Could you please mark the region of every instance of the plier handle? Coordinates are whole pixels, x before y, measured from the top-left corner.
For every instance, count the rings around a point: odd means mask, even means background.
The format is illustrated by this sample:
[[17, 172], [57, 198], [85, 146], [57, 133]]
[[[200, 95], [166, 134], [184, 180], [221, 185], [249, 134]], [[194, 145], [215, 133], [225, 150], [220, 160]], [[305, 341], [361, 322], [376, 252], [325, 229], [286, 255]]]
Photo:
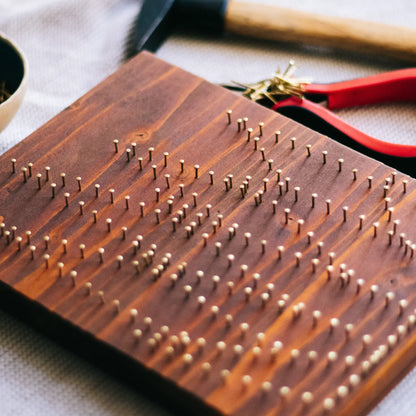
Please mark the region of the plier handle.
[[[303, 86], [304, 95], [300, 97], [294, 97], [287, 98], [274, 104], [272, 109], [346, 145], [383, 162], [401, 171], [416, 177], [416, 146], [412, 145], [396, 144], [374, 138], [362, 132], [344, 121], [330, 110], [378, 103], [401, 102], [416, 102], [416, 68], [410, 68], [347, 81], [329, 84], [307, 84]], [[315, 103], [327, 99], [327, 108]]]

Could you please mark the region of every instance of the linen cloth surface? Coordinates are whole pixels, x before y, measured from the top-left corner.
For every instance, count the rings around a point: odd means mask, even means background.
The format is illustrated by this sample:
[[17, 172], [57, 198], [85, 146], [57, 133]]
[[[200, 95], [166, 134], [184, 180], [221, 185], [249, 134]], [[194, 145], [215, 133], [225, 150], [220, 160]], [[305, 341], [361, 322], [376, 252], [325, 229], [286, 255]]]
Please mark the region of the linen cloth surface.
[[[132, 22], [140, 7], [140, 2], [133, 0], [0, 0], [0, 31], [15, 40], [26, 54], [29, 64], [29, 87], [22, 106], [11, 123], [0, 135], [0, 154], [12, 147], [121, 66], [124, 42]], [[0, 311], [0, 415], [8, 416], [69, 415], [141, 415], [145, 416], [168, 415], [172, 412], [96, 368], [9, 315]], [[397, 61], [336, 50], [248, 39], [229, 35], [217, 39], [175, 32], [159, 49], [157, 56], [215, 83], [228, 83], [232, 80], [243, 82], [253, 82], [271, 75], [279, 67], [283, 69], [291, 58], [300, 66], [296, 75], [312, 77], [315, 82], [334, 82], [401, 68], [407, 66]], [[263, 4], [271, 4], [324, 14], [350, 17], [405, 26], [416, 27], [416, 3], [412, 0], [387, 1], [353, 0], [346, 2], [335, 2], [331, 0], [245, 0]], [[393, 104], [341, 110], [338, 114], [367, 133], [381, 139], [399, 143], [416, 144], [416, 131], [415, 104]], [[414, 368], [404, 379], [372, 412], [371, 416], [398, 414], [405, 416], [414, 415], [416, 404], [416, 371]]]

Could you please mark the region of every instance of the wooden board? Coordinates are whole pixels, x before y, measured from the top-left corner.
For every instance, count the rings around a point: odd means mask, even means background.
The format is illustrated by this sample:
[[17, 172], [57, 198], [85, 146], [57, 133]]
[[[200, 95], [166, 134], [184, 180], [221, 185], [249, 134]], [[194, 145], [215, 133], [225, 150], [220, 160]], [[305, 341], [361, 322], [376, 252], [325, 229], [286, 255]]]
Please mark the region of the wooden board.
[[[0, 267], [2, 304], [59, 338], [106, 367], [112, 367], [141, 386], [148, 385], [175, 398], [190, 413], [232, 415], [364, 415], [412, 365], [415, 354], [415, 222], [415, 181], [408, 177], [247, 100], [143, 53], [0, 158]], [[232, 109], [230, 124], [226, 110]]]

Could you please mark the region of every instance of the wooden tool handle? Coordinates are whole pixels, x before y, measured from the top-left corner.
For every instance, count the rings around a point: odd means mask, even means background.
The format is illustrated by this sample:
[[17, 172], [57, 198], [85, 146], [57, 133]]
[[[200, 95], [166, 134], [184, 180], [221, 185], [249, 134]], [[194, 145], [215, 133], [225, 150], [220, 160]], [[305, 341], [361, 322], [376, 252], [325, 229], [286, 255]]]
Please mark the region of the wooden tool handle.
[[257, 38], [283, 41], [302, 42], [317, 45], [337, 48], [392, 57], [409, 62], [416, 62], [416, 30], [411, 28], [364, 21], [332, 16], [321, 15], [267, 5], [261, 5], [231, 0], [228, 6], [225, 19], [226, 29], [231, 32]]

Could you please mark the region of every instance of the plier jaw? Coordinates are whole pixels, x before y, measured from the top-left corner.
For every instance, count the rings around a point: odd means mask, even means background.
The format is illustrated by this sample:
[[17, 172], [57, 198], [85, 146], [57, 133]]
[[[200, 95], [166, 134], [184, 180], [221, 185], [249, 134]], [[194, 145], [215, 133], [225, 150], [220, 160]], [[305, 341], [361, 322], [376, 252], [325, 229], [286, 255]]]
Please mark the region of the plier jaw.
[[[377, 103], [398, 102], [416, 102], [416, 68], [388, 72], [372, 76], [331, 84], [315, 84], [306, 79], [296, 79], [292, 77], [294, 65], [292, 62], [283, 74], [277, 73], [269, 80], [264, 80], [254, 84], [246, 85], [243, 94], [312, 129], [328, 136], [358, 151], [376, 159], [416, 178], [416, 146], [391, 143], [374, 138], [366, 134], [347, 123], [330, 110]], [[327, 102], [327, 109], [319, 103]]]

